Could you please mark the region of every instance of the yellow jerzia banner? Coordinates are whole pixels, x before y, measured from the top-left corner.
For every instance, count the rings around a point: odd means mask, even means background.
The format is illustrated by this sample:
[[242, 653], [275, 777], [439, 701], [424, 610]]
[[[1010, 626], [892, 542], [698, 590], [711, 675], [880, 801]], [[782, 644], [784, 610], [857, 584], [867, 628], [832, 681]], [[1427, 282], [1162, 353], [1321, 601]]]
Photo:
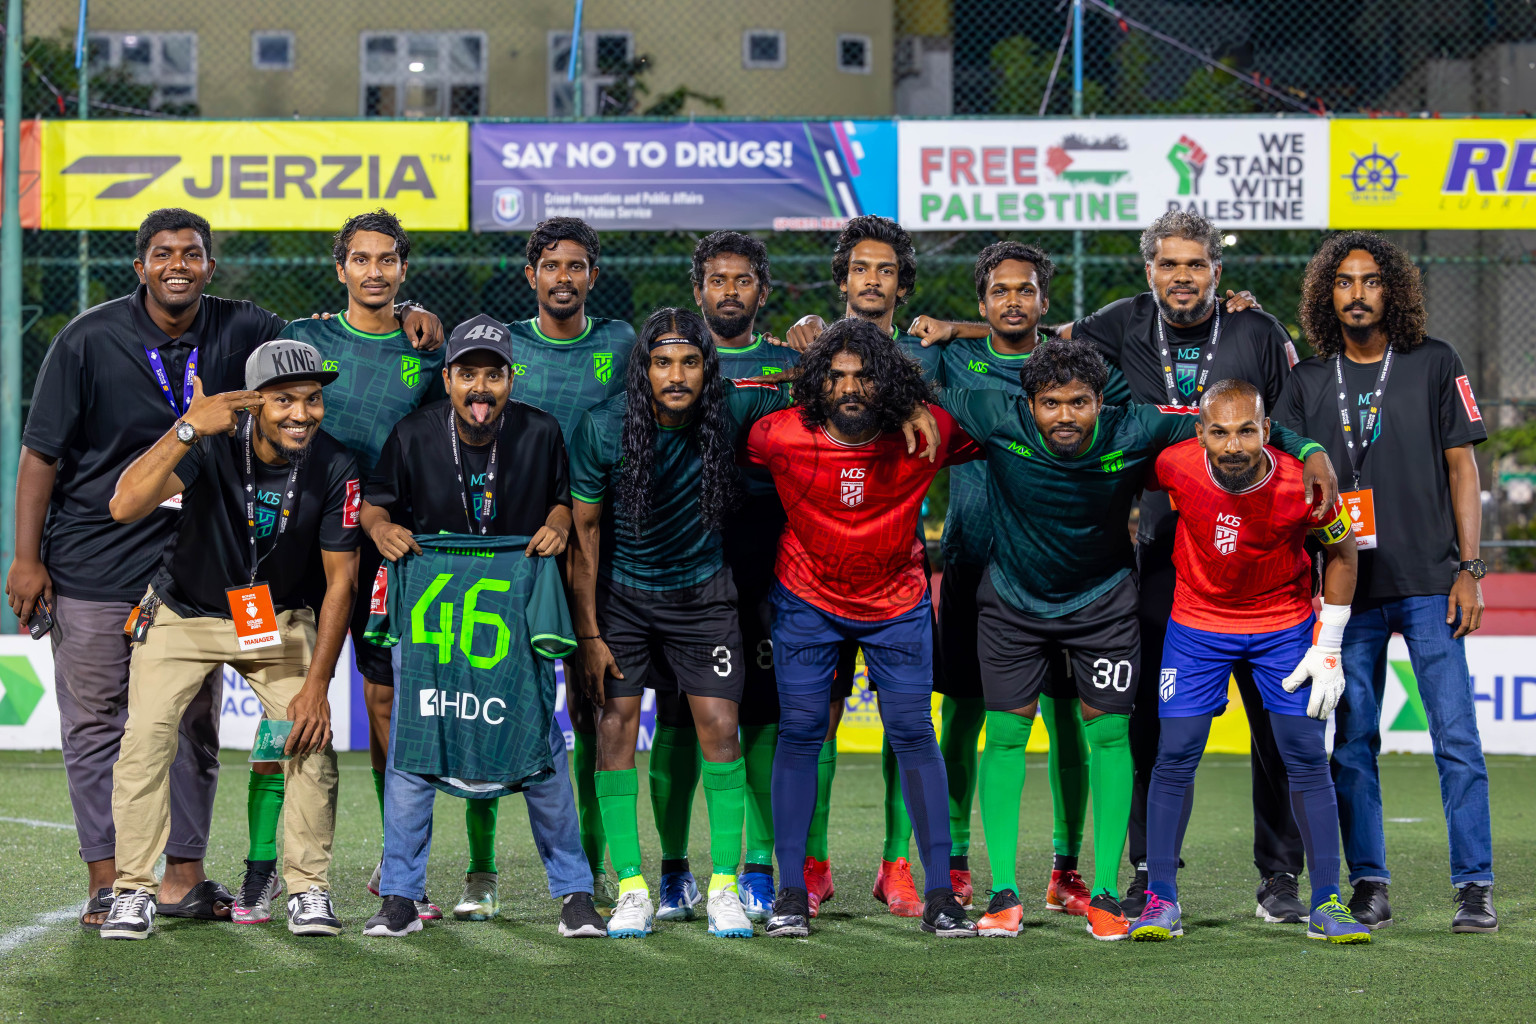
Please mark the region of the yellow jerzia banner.
[[393, 210], [409, 230], [464, 230], [467, 226], [468, 143], [466, 123], [334, 122], [253, 121], [54, 121], [45, 125], [42, 150], [43, 229], [133, 229], [156, 207], [185, 207], [205, 216], [216, 230], [336, 230], [348, 216], [380, 206]]
[[1516, 229], [1536, 227], [1536, 121], [1507, 119], [1344, 119], [1332, 121], [1330, 224], [1335, 228], [1404, 229]]

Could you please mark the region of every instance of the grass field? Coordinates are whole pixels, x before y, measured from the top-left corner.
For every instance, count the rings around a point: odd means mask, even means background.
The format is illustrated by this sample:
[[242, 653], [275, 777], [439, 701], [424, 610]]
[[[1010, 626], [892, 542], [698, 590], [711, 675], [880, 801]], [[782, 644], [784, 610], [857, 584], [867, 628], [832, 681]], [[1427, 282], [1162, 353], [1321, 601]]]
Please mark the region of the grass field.
[[[1182, 882], [1186, 937], [1166, 944], [1097, 943], [1085, 935], [1082, 922], [1040, 910], [1049, 869], [1049, 797], [1042, 758], [1032, 759], [1023, 809], [1026, 928], [1020, 938], [940, 942], [920, 934], [914, 921], [892, 918], [869, 895], [882, 835], [878, 757], [853, 755], [840, 759], [832, 817], [832, 856], [838, 889], [809, 940], [711, 940], [702, 922], [666, 925], [643, 941], [561, 940], [518, 798], [503, 801], [501, 820], [502, 919], [492, 923], [439, 922], [404, 940], [364, 939], [360, 925], [378, 906], [363, 887], [378, 855], [379, 819], [364, 755], [345, 754], [333, 883], [348, 930], [340, 940], [295, 939], [278, 920], [260, 927], [165, 921], [149, 942], [108, 943], [74, 925], [84, 886], [73, 829], [46, 826], [71, 820], [58, 754], [0, 753], [0, 1021], [341, 1021], [540, 1019], [575, 1021], [971, 1021], [996, 1019], [1230, 1021], [1263, 1020], [1515, 1021], [1536, 1019], [1536, 759], [1491, 758], [1499, 935], [1451, 935], [1445, 836], [1433, 763], [1426, 757], [1391, 756], [1382, 761], [1396, 923], [1368, 946], [1334, 947], [1305, 939], [1302, 929], [1255, 920], [1247, 760], [1213, 755], [1201, 769]], [[209, 871], [232, 887], [237, 885], [245, 841], [245, 766], [231, 753], [217, 807]], [[440, 904], [456, 897], [465, 850], [460, 801], [442, 796], [429, 883]], [[973, 850], [978, 892], [986, 889], [987, 865], [977, 817]], [[693, 852], [705, 857], [703, 799], [696, 803]], [[642, 793], [642, 829], [650, 871], [657, 854]]]

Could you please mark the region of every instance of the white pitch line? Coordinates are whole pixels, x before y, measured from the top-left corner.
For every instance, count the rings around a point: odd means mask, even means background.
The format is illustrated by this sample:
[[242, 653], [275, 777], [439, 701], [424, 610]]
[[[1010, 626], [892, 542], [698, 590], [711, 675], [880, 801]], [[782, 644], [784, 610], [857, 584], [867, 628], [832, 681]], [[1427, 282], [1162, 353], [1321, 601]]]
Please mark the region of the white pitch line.
[[59, 823], [25, 818], [0, 816], [0, 822], [6, 822], [40, 828], [49, 828], [73, 831], [76, 827], [72, 824]]
[[72, 908], [62, 908], [55, 911], [43, 913], [37, 916], [35, 924], [17, 928], [0, 935], [0, 956], [8, 953], [28, 942], [39, 938], [48, 931], [49, 926], [67, 921], [76, 920], [79, 911]]

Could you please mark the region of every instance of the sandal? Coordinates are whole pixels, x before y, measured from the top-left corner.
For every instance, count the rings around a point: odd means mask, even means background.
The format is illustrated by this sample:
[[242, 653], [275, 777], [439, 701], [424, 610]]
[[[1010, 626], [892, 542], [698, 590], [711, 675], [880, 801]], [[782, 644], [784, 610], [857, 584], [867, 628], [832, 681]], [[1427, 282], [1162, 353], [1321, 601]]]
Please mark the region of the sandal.
[[110, 887], [104, 887], [97, 890], [95, 894], [87, 901], [79, 917], [79, 923], [83, 929], [99, 930], [102, 926], [102, 922], [90, 922], [85, 919], [92, 914], [105, 914], [110, 912], [115, 901], [115, 890]]
[[221, 904], [226, 908], [232, 907], [235, 901], [233, 896], [222, 884], [210, 879], [206, 879], [192, 888], [178, 903], [172, 904], [157, 901], [156, 910], [157, 915], [166, 917], [224, 921], [230, 920], [228, 914], [220, 916], [217, 912]]

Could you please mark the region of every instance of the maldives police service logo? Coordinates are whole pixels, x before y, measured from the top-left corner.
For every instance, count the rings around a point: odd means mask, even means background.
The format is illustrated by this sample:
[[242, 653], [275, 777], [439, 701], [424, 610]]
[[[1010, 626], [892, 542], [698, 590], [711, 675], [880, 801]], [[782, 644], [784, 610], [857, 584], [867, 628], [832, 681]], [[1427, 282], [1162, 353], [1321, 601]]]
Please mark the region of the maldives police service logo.
[[866, 468], [846, 468], [841, 471], [841, 502], [848, 507], [856, 507], [864, 501]]
[[400, 378], [405, 387], [414, 389], [420, 381], [421, 360], [418, 356], [401, 356]]
[[500, 224], [515, 224], [523, 218], [524, 204], [522, 191], [514, 187], [504, 187], [496, 190], [492, 197], [492, 215]]
[[1218, 515], [1214, 537], [1214, 544], [1219, 553], [1226, 555], [1231, 554], [1237, 546], [1241, 521], [1241, 517], [1228, 513]]
[[595, 379], [600, 383], [606, 385], [611, 380], [613, 365], [613, 354], [609, 352], [593, 353], [593, 370]]

